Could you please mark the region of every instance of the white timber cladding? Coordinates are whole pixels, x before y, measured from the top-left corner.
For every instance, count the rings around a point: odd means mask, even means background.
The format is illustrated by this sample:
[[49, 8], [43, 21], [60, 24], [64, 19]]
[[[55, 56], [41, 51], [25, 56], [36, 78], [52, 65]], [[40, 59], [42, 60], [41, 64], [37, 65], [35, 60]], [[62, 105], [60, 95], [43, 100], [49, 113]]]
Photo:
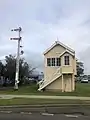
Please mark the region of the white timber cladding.
[[[66, 58], [70, 59], [68, 60], [69, 64], [66, 64], [67, 65], [71, 65], [71, 58], [70, 60], [71, 56], [74, 57], [75, 57], [75, 53], [73, 53], [67, 50], [65, 50], [65, 51], [60, 54], [59, 53], [61, 52], [56, 53], [57, 55], [55, 57], [51, 56], [45, 57], [45, 67], [50, 66], [60, 66], [62, 65], [60, 64], [65, 65], [65, 58], [66, 55], [67, 57]], [[51, 65], [47, 65], [47, 62], [50, 64]], [[67, 63], [67, 59], [66, 62]], [[48, 60], [49, 60], [50, 61], [48, 61]], [[49, 62], [50, 62], [51, 63], [49, 63]]]
[[[72, 64], [73, 56], [68, 53], [65, 53], [61, 58], [61, 62], [62, 66], [72, 66]], [[69, 56], [69, 65], [65, 65], [65, 56]]]
[[[48, 49], [44, 52], [44, 81], [41, 88], [40, 89], [40, 90], [44, 88], [49, 90], [62, 90], [62, 92], [65, 91], [72, 91], [72, 87], [74, 91], [74, 84], [76, 84], [72, 82], [74, 82], [74, 72], [76, 64], [75, 61], [75, 51], [61, 43], [57, 41], [58, 42], [54, 42], [56, 43], [54, 44]], [[66, 61], [66, 65], [65, 63]], [[48, 66], [47, 64], [48, 62]], [[58, 73], [57, 71], [58, 69]], [[68, 57], [65, 57], [66, 56]]]
[[47, 86], [46, 89], [49, 90], [53, 91], [57, 90], [61, 91], [62, 89], [62, 77], [58, 77], [60, 78], [56, 78], [58, 79], [56, 80]]
[[[72, 66], [72, 62], [73, 56], [68, 53], [63, 54], [61, 57], [51, 57], [45, 58], [45, 67], [50, 66], [48, 67], [57, 66], [66, 66], [64, 65], [69, 66], [67, 65]], [[69, 63], [68, 65], [67, 63], [68, 61]], [[66, 64], [65, 63], [66, 60]], [[67, 60], [67, 58], [68, 58], [68, 59]], [[50, 64], [50, 65], [49, 66], [49, 64]]]
[[63, 54], [68, 53], [73, 56], [75, 56], [75, 53], [73, 53], [69, 51], [67, 49], [59, 55], [60, 58]]
[[59, 45], [63, 47], [73, 53], [75, 53], [75, 51], [69, 47], [65, 45], [59, 41], [55, 41], [55, 43], [43, 53], [44, 55], [52, 49], [57, 45]]

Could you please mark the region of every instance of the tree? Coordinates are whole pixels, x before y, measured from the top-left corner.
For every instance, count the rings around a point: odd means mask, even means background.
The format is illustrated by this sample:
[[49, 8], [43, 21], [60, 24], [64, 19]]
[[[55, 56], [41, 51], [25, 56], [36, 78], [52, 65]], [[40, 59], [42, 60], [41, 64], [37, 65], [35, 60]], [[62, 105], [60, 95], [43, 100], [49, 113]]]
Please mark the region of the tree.
[[[4, 74], [5, 78], [7, 78], [13, 82], [14, 83], [15, 82], [15, 78], [16, 64], [16, 60], [15, 56], [11, 55], [7, 56], [5, 58], [6, 65], [5, 63], [4, 70]], [[26, 80], [24, 79], [30, 76], [28, 75], [33, 72], [34, 68], [33, 68], [30, 66], [29, 65], [25, 60], [23, 57], [21, 60], [20, 58], [19, 71], [19, 78], [20, 84], [24, 83], [22, 82]]]
[[29, 65], [24, 59], [20, 59], [19, 74], [20, 83], [21, 85], [24, 81], [25, 83], [25, 78], [28, 78], [30, 73], [29, 74], [30, 69]]
[[4, 66], [2, 62], [0, 60], [0, 76], [3, 76], [4, 72]]
[[5, 63], [6, 61], [5, 68], [5, 74], [4, 72], [5, 78], [9, 78], [10, 80], [15, 78], [15, 73], [16, 67], [15, 69], [16, 63], [16, 61], [15, 56], [9, 55], [10, 56], [5, 56]]
[[80, 76], [84, 74], [84, 63], [82, 62], [78, 62], [77, 60], [77, 77], [82, 77]]

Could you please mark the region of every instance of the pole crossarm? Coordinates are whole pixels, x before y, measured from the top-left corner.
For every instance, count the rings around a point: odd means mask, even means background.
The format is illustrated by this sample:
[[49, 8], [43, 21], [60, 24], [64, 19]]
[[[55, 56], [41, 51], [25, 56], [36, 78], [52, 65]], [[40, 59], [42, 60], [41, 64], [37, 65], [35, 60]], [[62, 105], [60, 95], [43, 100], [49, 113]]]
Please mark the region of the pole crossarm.
[[21, 37], [17, 38], [10, 38], [10, 40], [21, 40], [23, 38]]

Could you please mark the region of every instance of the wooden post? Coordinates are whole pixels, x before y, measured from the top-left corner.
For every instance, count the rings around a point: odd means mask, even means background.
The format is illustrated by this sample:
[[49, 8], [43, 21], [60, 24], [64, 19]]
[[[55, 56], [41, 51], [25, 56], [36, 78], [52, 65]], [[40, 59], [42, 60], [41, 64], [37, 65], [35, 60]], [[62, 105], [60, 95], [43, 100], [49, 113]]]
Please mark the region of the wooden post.
[[64, 83], [63, 77], [63, 73], [62, 75], [62, 92], [64, 92], [64, 88], [63, 81]]
[[74, 92], [75, 88], [75, 83], [74, 74], [72, 74], [72, 89]]

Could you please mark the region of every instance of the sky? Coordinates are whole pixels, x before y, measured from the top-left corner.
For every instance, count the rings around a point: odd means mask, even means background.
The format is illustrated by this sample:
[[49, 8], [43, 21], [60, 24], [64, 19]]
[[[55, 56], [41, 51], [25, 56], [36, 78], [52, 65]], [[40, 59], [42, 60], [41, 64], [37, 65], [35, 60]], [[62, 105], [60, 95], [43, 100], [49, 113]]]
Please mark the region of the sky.
[[16, 41], [12, 41], [11, 42], [10, 37], [17, 37], [17, 33], [11, 31], [12, 28], [16, 28], [20, 26], [22, 27], [22, 34], [21, 32], [22, 38], [22, 43], [24, 52], [24, 56], [28, 62], [34, 66], [38, 67], [38, 70], [42, 71], [43, 69], [43, 53], [47, 48], [51, 46], [57, 38], [58, 36], [59, 41], [62, 42], [72, 48], [76, 51], [76, 57], [80, 60], [84, 62], [85, 72], [85, 74], [90, 74], [90, 46], [90, 0], [0, 0], [0, 59], [3, 60], [6, 55], [11, 54], [15, 55], [16, 53], [17, 47], [17, 43]]

